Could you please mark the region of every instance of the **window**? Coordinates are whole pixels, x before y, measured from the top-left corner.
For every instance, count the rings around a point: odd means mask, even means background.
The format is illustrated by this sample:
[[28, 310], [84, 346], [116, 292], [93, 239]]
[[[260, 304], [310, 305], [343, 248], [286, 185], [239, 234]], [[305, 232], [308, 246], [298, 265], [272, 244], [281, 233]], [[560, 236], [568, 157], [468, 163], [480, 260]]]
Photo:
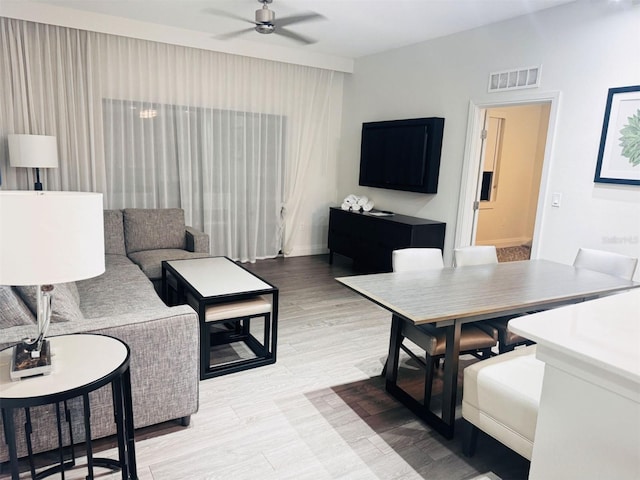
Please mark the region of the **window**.
[[103, 99], [107, 184], [112, 208], [138, 207], [142, 208], [181, 207], [185, 209], [187, 223], [205, 230], [211, 237], [212, 254], [225, 255], [244, 261], [276, 256], [281, 247], [281, 225], [280, 212], [282, 200], [285, 118], [279, 115], [123, 100]]

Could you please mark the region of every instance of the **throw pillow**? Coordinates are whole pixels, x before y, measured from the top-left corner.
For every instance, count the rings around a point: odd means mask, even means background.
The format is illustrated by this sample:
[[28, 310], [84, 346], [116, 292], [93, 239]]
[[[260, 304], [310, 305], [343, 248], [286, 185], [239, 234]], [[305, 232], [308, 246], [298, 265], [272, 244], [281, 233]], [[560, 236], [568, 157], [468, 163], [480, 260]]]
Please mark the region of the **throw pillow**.
[[[84, 317], [80, 310], [79, 306], [75, 300], [74, 296], [67, 284], [55, 284], [52, 296], [52, 304], [51, 321], [52, 323], [83, 320]], [[36, 286], [21, 286], [15, 287], [22, 298], [33, 314], [37, 316], [37, 297]]]
[[145, 250], [168, 249], [186, 249], [186, 239], [184, 213], [183, 209], [173, 208], [165, 209], [123, 209], [124, 221], [125, 242], [127, 254]]
[[0, 286], [0, 329], [17, 326], [35, 324], [36, 321], [34, 316], [24, 302], [10, 286]]

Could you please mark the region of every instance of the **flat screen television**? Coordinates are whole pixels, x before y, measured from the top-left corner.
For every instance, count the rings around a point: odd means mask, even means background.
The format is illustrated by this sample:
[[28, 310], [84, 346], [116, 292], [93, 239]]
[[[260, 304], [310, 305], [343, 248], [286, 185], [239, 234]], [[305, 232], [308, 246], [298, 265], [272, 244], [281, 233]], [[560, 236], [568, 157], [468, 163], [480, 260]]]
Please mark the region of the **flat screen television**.
[[444, 118], [433, 117], [363, 123], [362, 131], [359, 185], [423, 193], [437, 193], [444, 122]]

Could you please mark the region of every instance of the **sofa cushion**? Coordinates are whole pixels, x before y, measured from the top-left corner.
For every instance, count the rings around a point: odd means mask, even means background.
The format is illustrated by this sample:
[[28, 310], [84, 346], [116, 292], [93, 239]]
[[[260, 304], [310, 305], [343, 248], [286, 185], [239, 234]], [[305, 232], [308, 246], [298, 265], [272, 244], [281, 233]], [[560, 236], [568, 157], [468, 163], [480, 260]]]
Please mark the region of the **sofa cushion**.
[[90, 279], [77, 282], [81, 300], [80, 307], [86, 318], [106, 317], [143, 311], [161, 311], [167, 308], [156, 293], [152, 284], [139, 267], [130, 261], [129, 263], [108, 267], [102, 275]]
[[[79, 305], [76, 299], [79, 297], [74, 283], [55, 284], [52, 296], [51, 323], [73, 321], [80, 321], [85, 318], [80, 310]], [[19, 286], [15, 288], [22, 299], [29, 308], [33, 315], [37, 316], [37, 286]]]
[[104, 210], [104, 225], [105, 247], [105, 254], [109, 254], [126, 255], [124, 235], [124, 231], [123, 214], [121, 210]]
[[185, 223], [183, 209], [124, 209], [124, 226], [126, 250], [127, 254], [146, 250], [167, 249], [186, 249]]
[[23, 325], [28, 325], [37, 323], [35, 317], [21, 298], [10, 286], [0, 286], [0, 329]]
[[162, 273], [161, 262], [167, 260], [177, 260], [199, 258], [208, 257], [208, 253], [194, 252], [178, 249], [158, 249], [156, 250], [150, 250], [142, 251], [130, 254], [129, 258], [139, 266], [148, 278], [154, 280], [162, 278]]
[[126, 255], [105, 254], [105, 270], [108, 270], [110, 268], [125, 266], [136, 266]]

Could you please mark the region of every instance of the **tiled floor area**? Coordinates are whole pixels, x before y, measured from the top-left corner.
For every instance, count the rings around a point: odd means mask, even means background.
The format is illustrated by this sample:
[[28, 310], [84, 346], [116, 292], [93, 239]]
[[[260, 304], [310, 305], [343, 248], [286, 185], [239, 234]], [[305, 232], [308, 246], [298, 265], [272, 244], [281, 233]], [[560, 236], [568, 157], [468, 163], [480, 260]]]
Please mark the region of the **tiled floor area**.
[[[363, 479], [421, 479], [466, 480], [491, 472], [504, 480], [527, 478], [528, 462], [490, 438], [480, 436], [477, 454], [471, 459], [462, 456], [460, 436], [449, 441], [432, 431], [385, 392], [380, 374], [387, 350], [390, 321], [388, 313], [335, 282], [334, 277], [352, 274], [349, 260], [338, 258], [330, 267], [326, 255], [262, 261], [248, 267], [280, 287], [280, 321], [277, 364], [203, 381], [200, 385], [200, 409], [187, 428], [170, 423], [138, 431], [136, 444], [139, 478], [143, 480], [212, 479], [236, 480], [251, 479]], [[111, 440], [102, 440], [100, 456], [116, 456]], [[410, 380], [416, 369], [405, 359], [403, 372]], [[76, 469], [65, 478], [80, 479], [87, 475], [83, 469]], [[117, 479], [119, 474], [100, 470], [98, 479]]]

